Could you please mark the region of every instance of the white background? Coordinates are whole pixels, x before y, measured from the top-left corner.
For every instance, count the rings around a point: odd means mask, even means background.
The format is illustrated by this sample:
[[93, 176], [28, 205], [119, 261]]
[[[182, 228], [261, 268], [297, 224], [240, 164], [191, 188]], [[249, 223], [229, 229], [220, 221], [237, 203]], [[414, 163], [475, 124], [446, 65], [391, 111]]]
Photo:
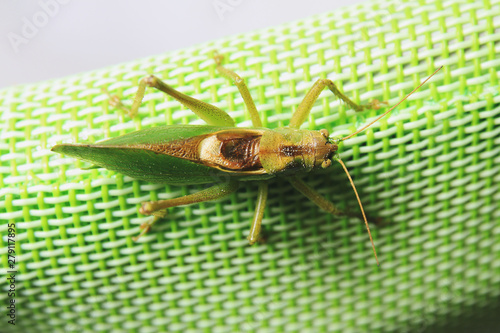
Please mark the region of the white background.
[[300, 19], [315, 14], [331, 11], [347, 5], [364, 2], [361, 0], [188, 0], [184, 1], [162, 0], [109, 0], [105, 1], [91, 0], [25, 0], [21, 1], [7, 0], [0, 0], [0, 88], [23, 83], [28, 83], [65, 76], [108, 66], [185, 47], [226, 36], [278, 25], [282, 23]]

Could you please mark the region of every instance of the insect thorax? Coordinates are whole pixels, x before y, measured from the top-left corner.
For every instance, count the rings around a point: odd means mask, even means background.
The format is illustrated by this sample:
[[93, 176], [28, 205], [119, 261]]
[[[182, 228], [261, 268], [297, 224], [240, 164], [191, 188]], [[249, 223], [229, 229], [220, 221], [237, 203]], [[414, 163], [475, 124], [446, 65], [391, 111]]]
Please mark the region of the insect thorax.
[[323, 162], [330, 161], [333, 155], [337, 151], [338, 146], [331, 143], [327, 135], [320, 131], [300, 130], [288, 128], [278, 128], [280, 129], [270, 130], [262, 137], [260, 145], [260, 159], [264, 169], [271, 174], [292, 174], [308, 172], [315, 168], [324, 167], [330, 165]]

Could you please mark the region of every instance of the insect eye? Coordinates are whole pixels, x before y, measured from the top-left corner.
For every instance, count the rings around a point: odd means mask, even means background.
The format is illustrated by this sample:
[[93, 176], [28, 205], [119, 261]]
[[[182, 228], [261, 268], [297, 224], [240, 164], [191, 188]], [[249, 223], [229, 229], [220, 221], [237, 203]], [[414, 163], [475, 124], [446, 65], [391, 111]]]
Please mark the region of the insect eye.
[[327, 159], [323, 161], [321, 165], [322, 168], [328, 168], [332, 163], [333, 162], [329, 159]]

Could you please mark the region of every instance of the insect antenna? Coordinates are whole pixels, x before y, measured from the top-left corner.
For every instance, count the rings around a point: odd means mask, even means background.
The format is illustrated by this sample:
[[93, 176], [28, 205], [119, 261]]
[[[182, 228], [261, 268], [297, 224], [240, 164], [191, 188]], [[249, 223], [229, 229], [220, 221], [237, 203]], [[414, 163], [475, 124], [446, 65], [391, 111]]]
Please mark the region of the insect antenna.
[[[343, 168], [349, 179], [351, 185], [355, 193], [358, 203], [360, 207], [365, 224], [368, 232], [372, 247], [378, 267], [380, 265], [373, 240], [365, 213], [359, 196], [353, 181], [345, 165], [338, 155], [335, 159], [341, 164]], [[418, 86], [396, 104], [387, 111], [370, 123], [353, 133], [347, 136], [340, 139], [339, 141], [343, 141], [348, 139], [354, 136], [363, 131], [375, 123], [389, 113], [398, 106], [411, 95], [416, 91], [423, 85], [444, 66], [441, 66], [432, 74]]]
[[361, 210], [364, 221], [368, 232], [375, 258], [377, 262], [377, 266], [380, 266], [376, 251], [373, 239], [370, 230], [369, 226], [363, 207], [359, 196], [353, 181], [345, 165], [341, 159], [337, 157], [337, 161], [341, 164], [349, 179], [351, 185], [354, 191]]
[[444, 66], [441, 66], [432, 74], [418, 86], [406, 96], [388, 110], [378, 117], [373, 121], [372, 122], [353, 133], [347, 136], [340, 139], [340, 141], [343, 141], [348, 139], [354, 136], [363, 131], [375, 123], [389, 113], [398, 106], [422, 86]]

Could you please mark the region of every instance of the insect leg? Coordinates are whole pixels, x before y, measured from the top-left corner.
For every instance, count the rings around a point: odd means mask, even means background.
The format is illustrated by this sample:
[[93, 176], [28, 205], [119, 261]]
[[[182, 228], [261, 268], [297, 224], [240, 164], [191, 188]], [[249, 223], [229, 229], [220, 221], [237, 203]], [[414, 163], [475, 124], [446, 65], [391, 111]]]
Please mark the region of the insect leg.
[[[324, 210], [334, 215], [344, 215], [348, 216], [359, 217], [359, 216], [350, 214], [342, 211], [336, 207], [333, 203], [327, 200], [316, 191], [301, 180], [293, 176], [289, 181], [294, 187], [317, 205]], [[360, 200], [356, 190], [355, 190], [356, 196], [361, 209], [363, 214], [362, 218], [366, 225], [372, 246], [377, 263], [378, 266], [379, 263], [375, 248], [371, 234], [365, 214]], [[355, 187], [349, 174], [348, 176], [354, 190]], [[341, 163], [345, 170], [347, 171], [344, 164]]]
[[254, 127], [262, 127], [262, 123], [256, 107], [248, 88], [244, 80], [239, 75], [232, 71], [222, 66], [222, 63], [224, 56], [216, 52], [215, 51], [214, 59], [216, 63], [218, 72], [224, 77], [232, 81], [237, 87], [243, 99], [251, 118]]
[[109, 96], [109, 104], [112, 106], [125, 112], [131, 117], [129, 118], [134, 118], [136, 114], [137, 113], [132, 113], [131, 109], [130, 109], [124, 105], [118, 95], [111, 95], [108, 90], [104, 87], [100, 90], [104, 93]]
[[146, 202], [142, 203], [142, 206], [139, 211], [142, 215], [153, 215], [156, 217], [151, 221], [144, 223], [141, 227], [143, 230], [137, 239], [143, 234], [150, 230], [152, 225], [157, 222], [160, 218], [165, 216], [167, 208], [214, 200], [227, 196], [236, 191], [239, 184], [237, 181], [231, 180], [231, 181], [219, 184], [213, 186], [193, 194], [187, 195], [182, 197], [165, 200]]
[[132, 238], [133, 241], [136, 241], [142, 236], [150, 230], [153, 226], [157, 222], [165, 217], [167, 213], [166, 209], [164, 210], [159, 210], [152, 213], [150, 214], [153, 215], [153, 218], [146, 222], [140, 225], [140, 229], [143, 230], [137, 236], [133, 237]]
[[131, 114], [135, 116], [137, 113], [144, 96], [146, 87], [153, 87], [169, 95], [191, 110], [209, 125], [222, 126], [229, 126], [234, 127], [236, 122], [224, 111], [212, 105], [186, 95], [174, 89], [153, 75], [141, 79], [131, 110]]
[[[334, 215], [343, 215], [351, 217], [355, 217], [362, 220], [364, 219], [363, 215], [355, 212], [352, 212], [348, 209], [343, 211], [338, 208], [331, 202], [326, 199], [320, 194], [311, 187], [298, 178], [294, 177], [288, 180], [295, 188], [318, 206], [322, 209]], [[376, 223], [381, 220], [367, 215], [367, 216]]]
[[252, 245], [259, 240], [260, 236], [262, 220], [266, 204], [268, 192], [268, 183], [264, 181], [259, 183], [257, 202], [255, 212], [253, 218], [252, 223], [249, 234], [247, 238], [250, 245]]
[[341, 92], [331, 80], [327, 79], [318, 79], [315, 83], [310, 90], [309, 90], [304, 98], [293, 115], [290, 122], [289, 127], [294, 128], [299, 128], [302, 124], [307, 118], [309, 114], [311, 109], [321, 92], [327, 87], [339, 98], [356, 111], [362, 111], [366, 109], [376, 109], [380, 108], [380, 103], [386, 103], [375, 100], [366, 105], [359, 105], [355, 103]]
[[300, 179], [295, 177], [291, 177], [293, 178], [288, 179], [292, 186], [312, 201], [318, 206], [322, 209], [334, 215], [344, 215], [345, 213], [339, 209], [331, 202], [326, 199], [320, 194], [315, 190], [305, 183]]
[[215, 185], [196, 193], [177, 198], [148, 202], [144, 202], [139, 212], [144, 215], [151, 215], [154, 211], [162, 210], [167, 208], [208, 201], [210, 201], [224, 197], [236, 191], [238, 187], [238, 182], [231, 179], [231, 181]]

